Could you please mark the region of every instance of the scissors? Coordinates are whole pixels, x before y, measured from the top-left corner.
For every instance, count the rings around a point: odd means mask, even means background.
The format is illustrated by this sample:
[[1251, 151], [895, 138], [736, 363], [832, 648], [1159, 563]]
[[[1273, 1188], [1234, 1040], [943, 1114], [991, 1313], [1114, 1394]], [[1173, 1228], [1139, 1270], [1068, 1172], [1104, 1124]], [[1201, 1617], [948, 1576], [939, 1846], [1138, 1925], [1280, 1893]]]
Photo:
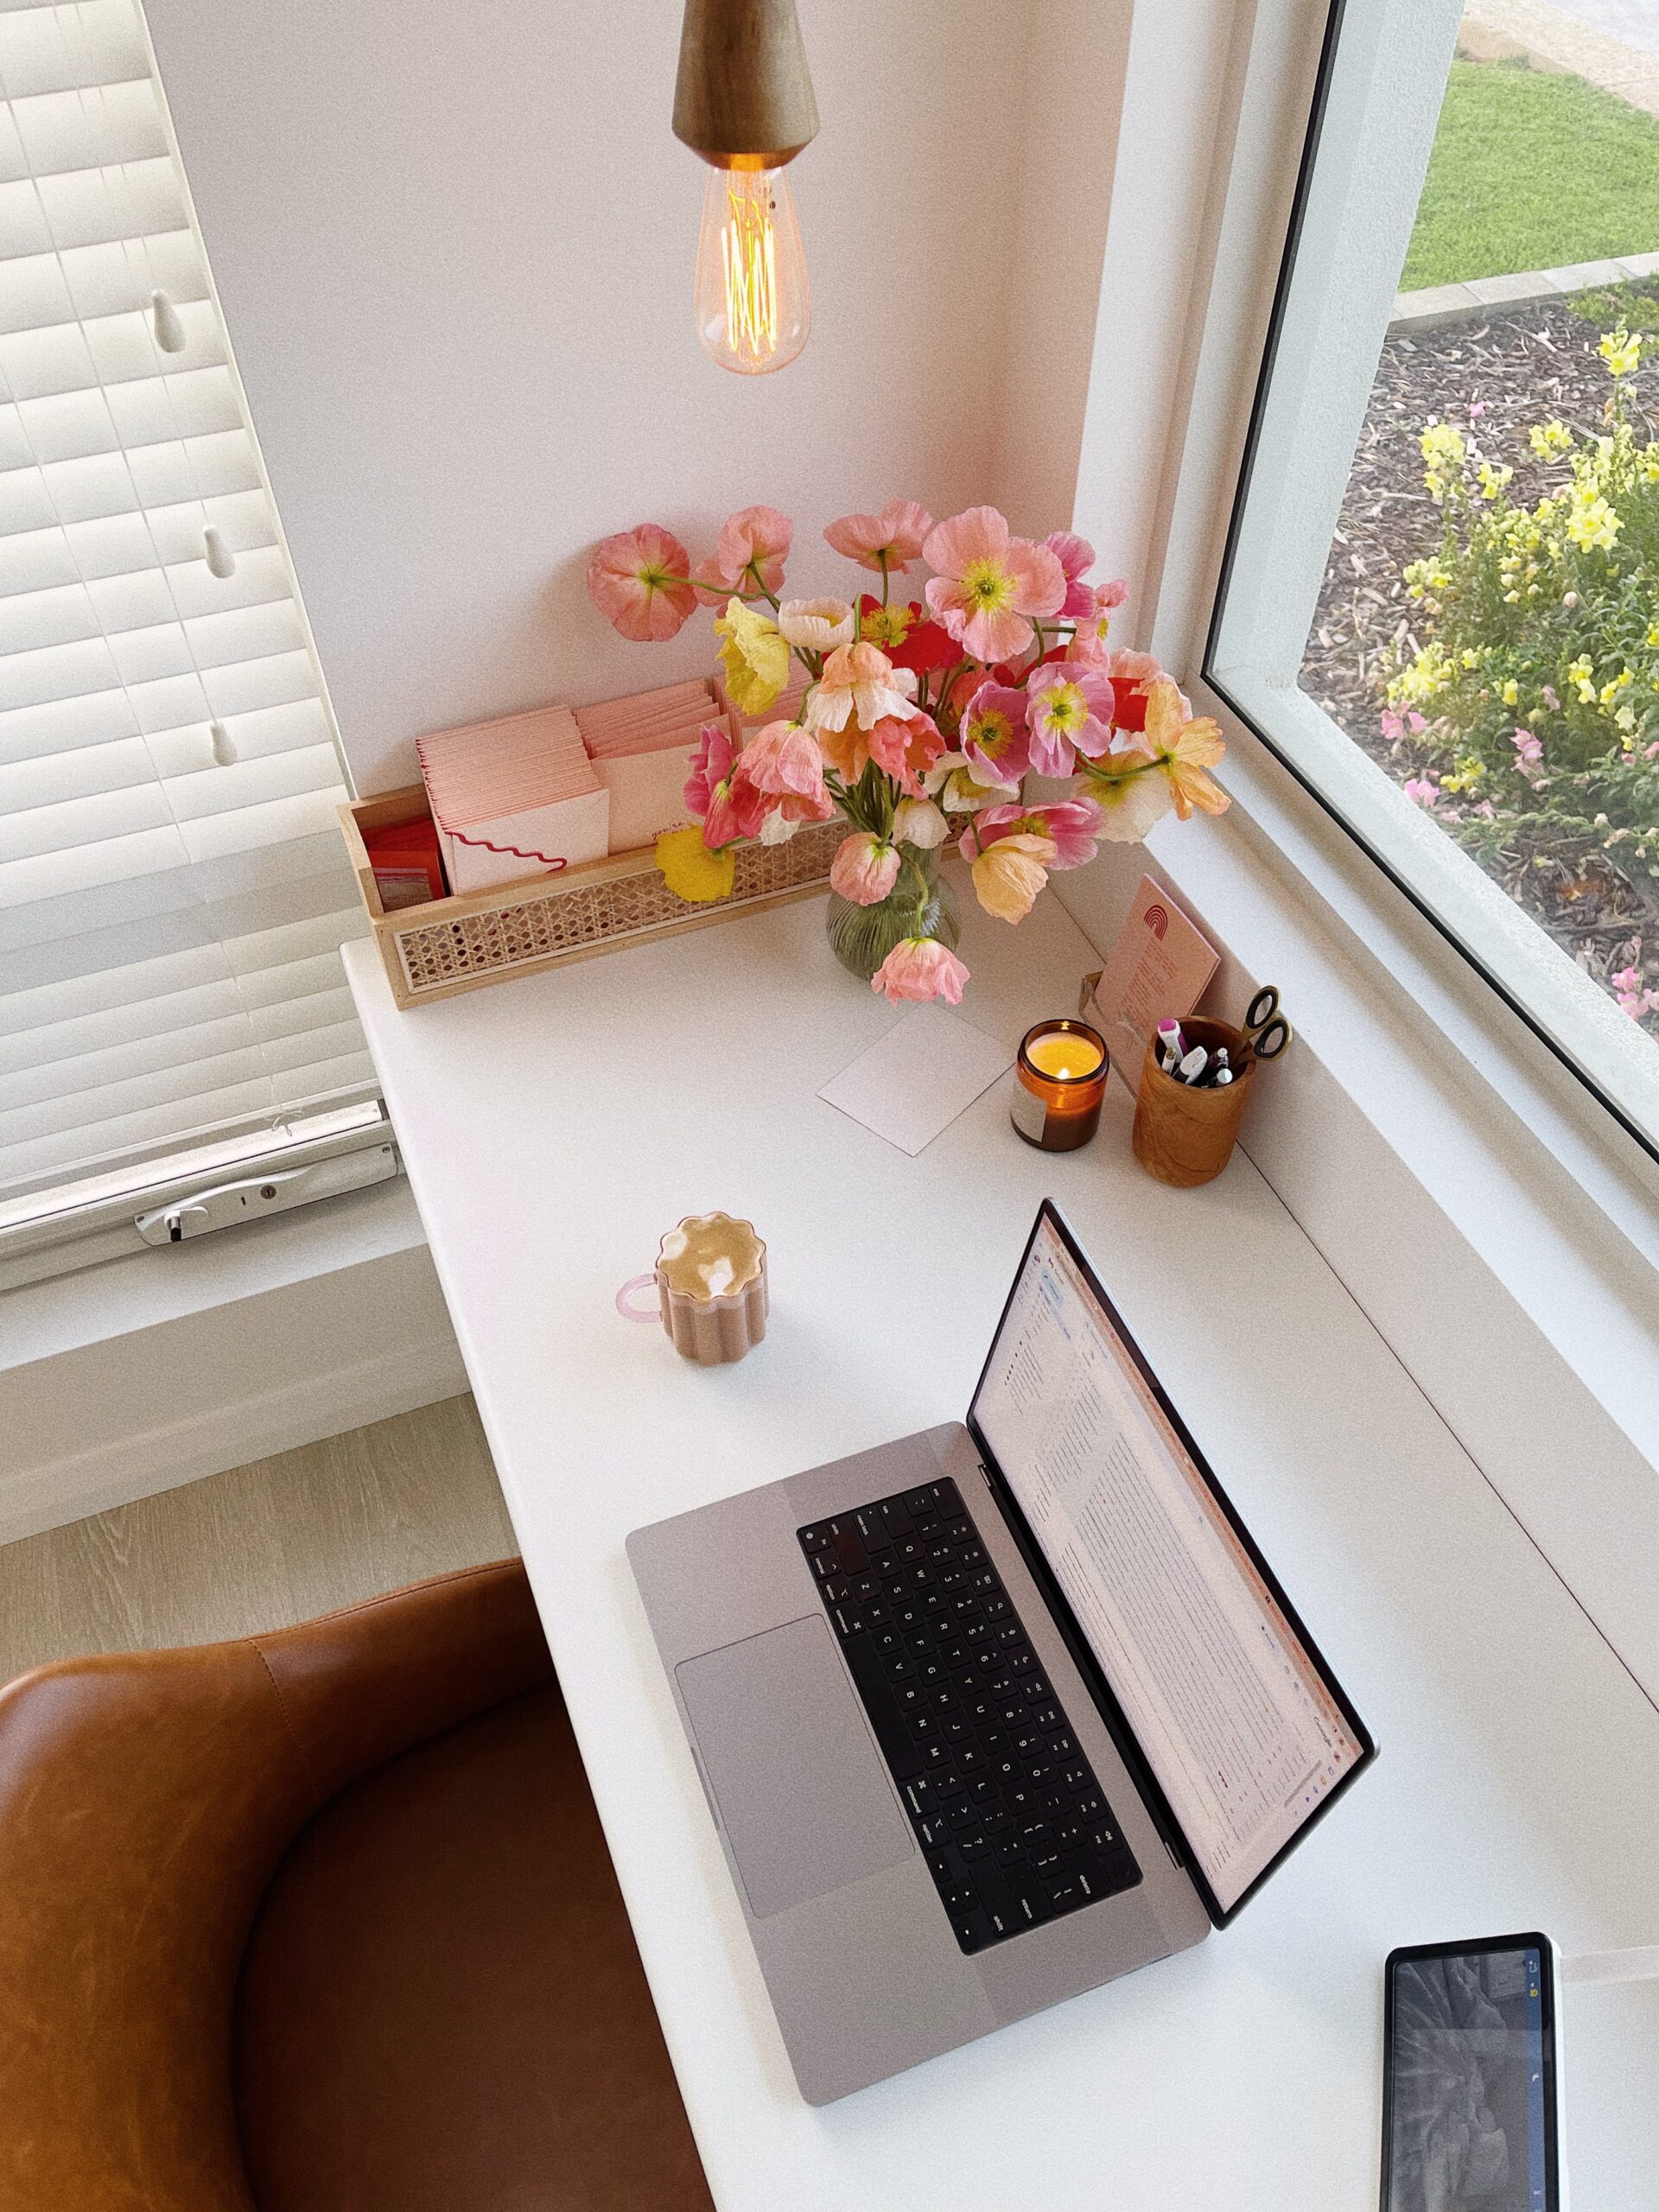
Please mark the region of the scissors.
[[1293, 1039], [1294, 1030], [1280, 1011], [1280, 995], [1275, 986], [1263, 986], [1251, 1000], [1243, 1024], [1255, 1059], [1267, 1062], [1280, 1056]]

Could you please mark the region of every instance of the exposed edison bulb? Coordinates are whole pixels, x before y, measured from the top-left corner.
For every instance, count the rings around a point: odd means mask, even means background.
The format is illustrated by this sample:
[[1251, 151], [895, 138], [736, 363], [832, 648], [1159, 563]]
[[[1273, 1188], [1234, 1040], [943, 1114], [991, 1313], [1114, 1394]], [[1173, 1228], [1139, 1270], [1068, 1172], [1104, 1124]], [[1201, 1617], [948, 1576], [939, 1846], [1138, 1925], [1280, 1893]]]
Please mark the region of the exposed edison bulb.
[[696, 275], [696, 311], [699, 339], [705, 351], [722, 366], [741, 374], [760, 374], [784, 367], [801, 352], [810, 331], [810, 296], [799, 229], [785, 174], [781, 168], [710, 168], [705, 191]]

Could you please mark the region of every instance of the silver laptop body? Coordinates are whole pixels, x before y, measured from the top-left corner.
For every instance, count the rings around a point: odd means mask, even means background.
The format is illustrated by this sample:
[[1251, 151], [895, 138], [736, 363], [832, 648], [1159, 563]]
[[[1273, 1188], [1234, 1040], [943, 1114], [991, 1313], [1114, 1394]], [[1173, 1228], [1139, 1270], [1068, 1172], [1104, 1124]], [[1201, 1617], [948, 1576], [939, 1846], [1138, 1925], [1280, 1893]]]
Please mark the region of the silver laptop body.
[[[991, 1493], [968, 1429], [950, 1423], [652, 1525], [630, 1535], [626, 1548], [802, 2095], [823, 2104], [1201, 1940], [1211, 1923], [1192, 1881], [1167, 1853]], [[797, 1530], [950, 1475], [1143, 1872], [1140, 1885], [970, 1955], [961, 1951], [826, 1617]]]
[[[802, 2094], [821, 2105], [1186, 1947], [1228, 1922], [1376, 1755], [1376, 1747], [1051, 1201], [1035, 1223], [965, 1425], [950, 1423], [635, 1531], [627, 1551]], [[941, 1567], [937, 1591], [910, 1565], [880, 1583], [874, 1547], [906, 1522]], [[954, 1482], [971, 1535], [951, 1507], [905, 1497]], [[999, 1575], [1002, 1590], [963, 1586], [963, 1548], [983, 1549], [971, 1576]], [[950, 1784], [918, 1797], [915, 1767]], [[878, 1738], [904, 1750], [897, 1783]], [[904, 1611], [864, 1619], [898, 1589]], [[1007, 1707], [984, 1719], [986, 1683]], [[1047, 1796], [995, 1798], [1029, 1782]], [[969, 1738], [983, 1771], [967, 1772]]]

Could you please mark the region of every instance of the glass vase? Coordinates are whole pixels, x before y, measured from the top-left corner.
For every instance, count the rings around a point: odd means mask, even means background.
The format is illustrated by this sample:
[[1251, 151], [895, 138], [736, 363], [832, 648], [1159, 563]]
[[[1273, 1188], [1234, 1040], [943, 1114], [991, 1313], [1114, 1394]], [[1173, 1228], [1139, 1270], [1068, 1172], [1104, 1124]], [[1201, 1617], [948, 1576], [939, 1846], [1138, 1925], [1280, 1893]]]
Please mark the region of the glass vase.
[[836, 959], [850, 974], [867, 982], [873, 978], [897, 943], [912, 937], [933, 938], [954, 950], [960, 939], [960, 922], [955, 891], [939, 872], [940, 852], [900, 845], [901, 869], [897, 881], [887, 898], [873, 905], [861, 906], [830, 890], [826, 916], [826, 935]]

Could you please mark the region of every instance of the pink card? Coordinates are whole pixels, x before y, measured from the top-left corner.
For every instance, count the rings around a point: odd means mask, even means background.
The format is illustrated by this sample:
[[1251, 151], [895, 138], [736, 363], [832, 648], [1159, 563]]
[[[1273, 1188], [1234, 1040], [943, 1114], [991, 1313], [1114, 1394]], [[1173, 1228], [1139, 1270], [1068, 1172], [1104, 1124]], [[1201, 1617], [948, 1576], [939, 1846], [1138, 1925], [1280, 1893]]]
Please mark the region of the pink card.
[[1115, 1067], [1134, 1091], [1138, 1090], [1147, 1046], [1160, 1020], [1191, 1014], [1219, 963], [1219, 956], [1162, 887], [1148, 875], [1142, 877], [1117, 940], [1094, 991], [1094, 1009]]

